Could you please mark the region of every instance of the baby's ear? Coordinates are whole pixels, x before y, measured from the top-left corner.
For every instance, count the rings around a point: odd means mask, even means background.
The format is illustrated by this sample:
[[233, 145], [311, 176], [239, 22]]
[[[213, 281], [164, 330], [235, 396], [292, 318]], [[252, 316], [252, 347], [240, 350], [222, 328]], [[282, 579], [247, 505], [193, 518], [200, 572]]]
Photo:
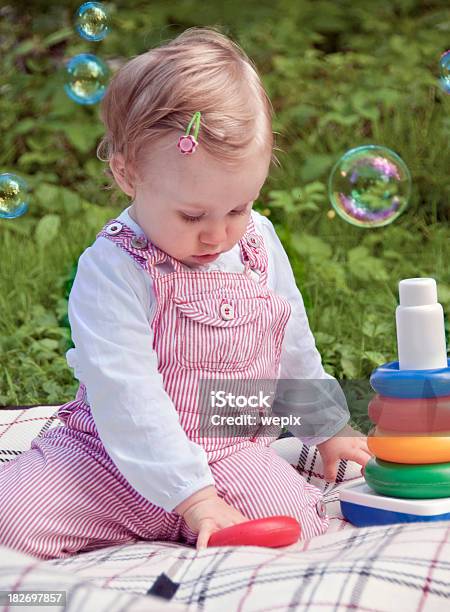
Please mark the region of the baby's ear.
[[126, 166], [124, 157], [122, 153], [115, 153], [110, 157], [109, 165], [115, 180], [122, 191], [129, 196], [133, 198], [135, 197], [135, 191], [132, 182], [132, 174]]

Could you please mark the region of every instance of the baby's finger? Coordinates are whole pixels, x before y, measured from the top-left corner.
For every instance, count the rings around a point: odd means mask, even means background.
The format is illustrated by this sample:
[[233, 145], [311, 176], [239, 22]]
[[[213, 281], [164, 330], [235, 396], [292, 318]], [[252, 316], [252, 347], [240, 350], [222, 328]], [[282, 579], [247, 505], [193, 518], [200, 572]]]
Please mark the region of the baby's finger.
[[241, 513], [237, 509], [233, 516], [233, 518], [236, 522], [240, 523], [241, 522], [245, 522], [251, 520], [246, 516]]
[[234, 518], [232, 522], [233, 525], [235, 525], [247, 522], [251, 519], [243, 518]]
[[354, 449], [348, 453], [346, 458], [356, 462], [363, 466], [365, 466], [372, 456], [370, 453], [366, 452], [362, 449]]
[[196, 546], [197, 550], [199, 550], [207, 547], [208, 542], [211, 535], [214, 531], [213, 525], [209, 523], [204, 523], [200, 528], [199, 534], [198, 534]]
[[324, 468], [324, 479], [331, 482], [335, 480], [337, 476], [337, 462], [338, 461], [334, 460], [333, 461], [329, 461], [325, 463]]
[[376, 456], [368, 447], [367, 445], [367, 449], [364, 449], [369, 453], [371, 457], [376, 457]]
[[359, 446], [359, 448], [363, 450], [369, 454], [372, 455], [367, 443], [367, 438], [361, 438]]
[[211, 533], [211, 532], [207, 530], [203, 530], [199, 532], [199, 533], [196, 544], [196, 549], [198, 550], [205, 549], [207, 546]]

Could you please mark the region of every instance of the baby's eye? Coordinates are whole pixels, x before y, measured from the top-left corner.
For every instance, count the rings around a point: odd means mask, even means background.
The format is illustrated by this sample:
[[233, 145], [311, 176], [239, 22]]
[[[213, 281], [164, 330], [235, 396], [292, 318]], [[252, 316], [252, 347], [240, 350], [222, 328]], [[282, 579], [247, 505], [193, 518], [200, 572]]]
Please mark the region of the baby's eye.
[[[187, 222], [196, 222], [200, 221], [203, 216], [203, 215], [195, 217], [190, 216], [182, 213], [181, 215], [182, 219], [186, 221]], [[235, 215], [241, 215], [245, 214], [247, 209], [245, 208], [246, 209], [232, 211], [228, 214]]]
[[188, 222], [199, 222], [202, 217], [203, 216], [193, 217], [182, 214], [181, 216], [183, 220], [187, 221]]

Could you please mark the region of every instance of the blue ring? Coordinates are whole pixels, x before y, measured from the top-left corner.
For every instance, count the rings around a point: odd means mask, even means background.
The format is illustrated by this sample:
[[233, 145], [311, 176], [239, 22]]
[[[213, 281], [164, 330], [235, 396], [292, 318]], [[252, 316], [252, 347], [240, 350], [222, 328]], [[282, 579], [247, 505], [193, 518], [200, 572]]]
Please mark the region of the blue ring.
[[399, 370], [399, 361], [389, 362], [375, 369], [370, 378], [370, 383], [373, 389], [381, 395], [390, 397], [408, 399], [427, 398], [440, 397], [450, 395], [450, 359], [447, 359], [447, 368], [424, 370]]

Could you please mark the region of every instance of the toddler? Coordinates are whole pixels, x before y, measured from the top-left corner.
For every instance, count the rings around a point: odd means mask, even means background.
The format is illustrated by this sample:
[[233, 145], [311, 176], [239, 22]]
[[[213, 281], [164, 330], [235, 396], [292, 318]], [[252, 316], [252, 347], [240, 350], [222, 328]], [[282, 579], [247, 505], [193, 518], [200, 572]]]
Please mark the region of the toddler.
[[[329, 523], [320, 492], [270, 447], [282, 429], [258, 424], [239, 436], [226, 429], [201, 427], [199, 390], [202, 379], [239, 386], [248, 381], [301, 380], [336, 381], [324, 371], [286, 253], [269, 220], [252, 209], [273, 163], [272, 106], [252, 63], [239, 46], [213, 28], [190, 28], [173, 40], [131, 59], [115, 74], [101, 103], [101, 117], [107, 130], [98, 150], [119, 188], [132, 199], [129, 206], [103, 227], [94, 243], [81, 254], [69, 301], [69, 318], [75, 347], [68, 351], [67, 360], [80, 384], [75, 398], [59, 408], [58, 416], [64, 424], [33, 440], [29, 450], [0, 469], [0, 543], [44, 559], [66, 557], [82, 551], [140, 540], [170, 540], [205, 547], [212, 532], [243, 521], [275, 515], [290, 515], [299, 521], [303, 540], [325, 532]], [[294, 425], [292, 432], [308, 444], [316, 444], [323, 460], [326, 479], [335, 479], [338, 460], [344, 457], [365, 465], [371, 456], [364, 436], [347, 426], [349, 411], [328, 409], [328, 431], [320, 436]], [[312, 413], [320, 408], [311, 401]]]

